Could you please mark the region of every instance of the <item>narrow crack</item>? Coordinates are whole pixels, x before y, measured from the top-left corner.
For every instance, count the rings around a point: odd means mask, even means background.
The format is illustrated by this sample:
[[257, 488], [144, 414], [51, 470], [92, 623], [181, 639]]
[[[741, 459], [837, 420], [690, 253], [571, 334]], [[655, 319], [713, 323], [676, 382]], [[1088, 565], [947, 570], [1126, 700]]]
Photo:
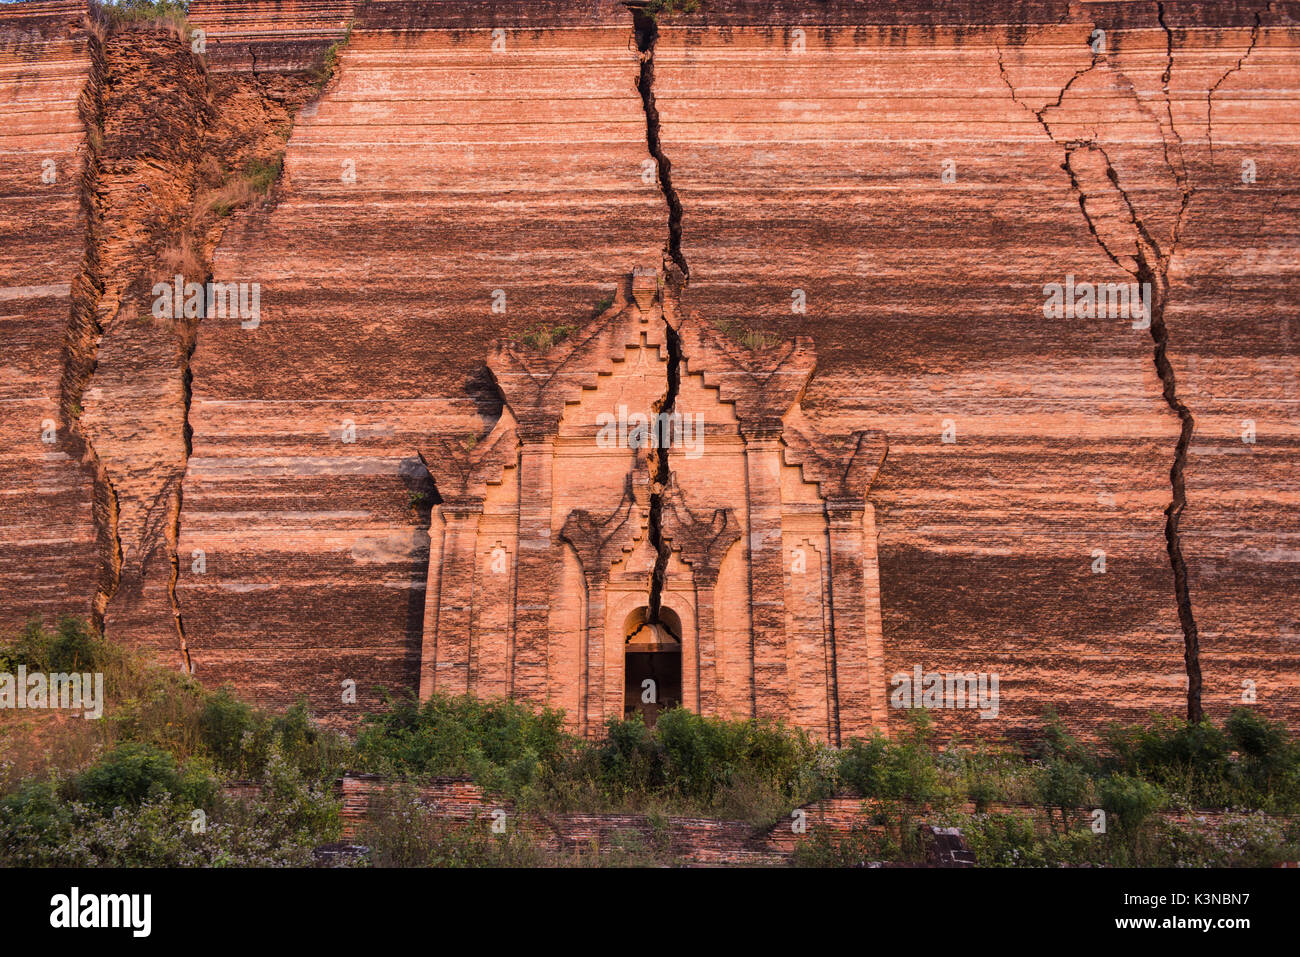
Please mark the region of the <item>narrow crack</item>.
[[[194, 668], [177, 590], [180, 572], [180, 556], [179, 545], [183, 510], [184, 482], [193, 448], [193, 428], [190, 421], [193, 396], [192, 360], [196, 349], [200, 324], [209, 317], [204, 306], [196, 320], [182, 321], [179, 357], [183, 394], [183, 456], [175, 493], [171, 502], [167, 535], [169, 559], [168, 597], [179, 641], [183, 668], [192, 675]], [[317, 71], [323, 78], [318, 89], [308, 102], [316, 102], [323, 96], [325, 87], [338, 71], [338, 56], [350, 41], [355, 19], [349, 21], [345, 35], [326, 50]], [[210, 290], [215, 278], [212, 265], [225, 231], [224, 227], [206, 250], [201, 236], [194, 237], [195, 250], [204, 272], [203, 289]], [[275, 93], [258, 67], [256, 47], [250, 47], [251, 75], [259, 96], [265, 101], [284, 103], [284, 97]], [[206, 99], [210, 104], [218, 92], [202, 55], [193, 55], [203, 80]], [[206, 153], [212, 131], [208, 123], [200, 131], [199, 150]], [[267, 201], [271, 202], [275, 185], [283, 174], [283, 159], [279, 171], [267, 191]], [[285, 135], [285, 147], [298, 109], [291, 106], [288, 110], [289, 131]], [[186, 236], [182, 230], [182, 243]]]
[[1166, 37], [1166, 64], [1161, 78], [1169, 129], [1176, 143], [1179, 163], [1176, 167], [1170, 158], [1168, 140], [1162, 135], [1166, 162], [1183, 194], [1183, 206], [1180, 212], [1180, 217], [1191, 197], [1186, 159], [1183, 150], [1183, 141], [1176, 128], [1172, 108], [1172, 100], [1169, 87], [1174, 63], [1174, 38], [1172, 30], [1165, 21], [1165, 3], [1157, 3], [1157, 19]]
[[[1242, 69], [1246, 60], [1252, 53], [1258, 40], [1262, 24], [1261, 11], [1257, 10], [1254, 14], [1254, 21], [1247, 49], [1231, 68], [1222, 75], [1207, 92], [1207, 137], [1211, 167], [1214, 163], [1214, 151], [1212, 117], [1213, 109], [1213, 98], [1220, 86], [1232, 75]], [[1265, 9], [1271, 8], [1271, 4], [1266, 4]]]
[[1121, 261], [1116, 253], [1112, 251], [1101, 235], [1087, 207], [1087, 196], [1072, 161], [1075, 152], [1079, 149], [1096, 149], [1104, 154], [1095, 144], [1083, 143], [1065, 146], [1065, 159], [1061, 167], [1067, 174], [1077, 195], [1079, 208], [1093, 239], [1115, 265], [1126, 272], [1132, 273]]
[[1034, 116], [1049, 138], [1056, 142], [1044, 117], [1049, 110], [1060, 107], [1066, 94], [1074, 83], [1089, 73], [1097, 66], [1102, 54], [1095, 50], [1088, 66], [1075, 72], [1067, 82], [1062, 86], [1054, 103], [1048, 103], [1036, 111], [1021, 100], [1016, 93], [1014, 86], [1006, 71], [1001, 46], [995, 42], [1000, 77], [1008, 89], [1012, 101]]
[[[179, 641], [183, 667], [186, 673], [193, 674], [194, 668], [177, 592], [180, 570], [180, 547], [181, 521], [183, 512], [184, 480], [193, 451], [193, 428], [190, 421], [193, 393], [192, 359], [197, 345], [199, 323], [206, 317], [206, 302], [198, 321], [187, 325], [181, 351], [183, 402], [183, 461], [174, 499], [168, 537], [170, 571], [168, 583], [168, 595]], [[203, 289], [210, 289], [214, 278], [209, 262]]]
[[[672, 426], [680, 382], [682, 352], [680, 336], [664, 317], [664, 329], [668, 352], [666, 392], [655, 406], [655, 438], [648, 463], [652, 473], [647, 535], [656, 556], [647, 604], [647, 624], [659, 624], [671, 546], [662, 533], [663, 512], [672, 475], [668, 453], [675, 436]], [[669, 274], [661, 288], [661, 300], [679, 296], [681, 288], [689, 281], [689, 268], [681, 248], [682, 206], [671, 180], [671, 162], [663, 152], [660, 136], [660, 121], [654, 94], [655, 65], [654, 54], [658, 39], [658, 23], [639, 7], [630, 5], [640, 61], [638, 84], [646, 120], [647, 147], [657, 166], [659, 185], [668, 208], [668, 241], [666, 247], [665, 266]]]
[[[1153, 359], [1165, 403], [1180, 421], [1180, 431], [1170, 472], [1171, 499], [1164, 511], [1166, 548], [1174, 578], [1175, 595], [1184, 642], [1184, 660], [1187, 679], [1187, 721], [1200, 722], [1204, 716], [1201, 698], [1203, 682], [1199, 656], [1199, 632], [1191, 604], [1187, 567], [1181, 544], [1180, 521], [1187, 504], [1185, 478], [1187, 455], [1195, 428], [1194, 416], [1178, 396], [1176, 377], [1168, 356], [1169, 332], [1164, 313], [1169, 293], [1168, 271], [1181, 239], [1186, 214], [1194, 192], [1189, 182], [1180, 138], [1174, 128], [1169, 86], [1173, 63], [1173, 34], [1164, 19], [1164, 4], [1158, 4], [1158, 20], [1166, 36], [1167, 58], [1162, 80], [1171, 131], [1177, 142], [1181, 170], [1172, 163], [1162, 124], [1161, 129], [1165, 162], [1173, 174], [1182, 197], [1168, 254], [1164, 253], [1119, 181], [1118, 174], [1105, 150], [1094, 141], [1058, 141], [1045, 115], [1052, 105], [1034, 111], [1017, 97], [998, 47], [998, 63], [1002, 79], [1009, 89], [1012, 100], [1034, 116], [1051, 141], [1066, 151], [1063, 166], [1078, 197], [1079, 207], [1093, 239], [1112, 262], [1152, 290], [1149, 304]], [[1089, 195], [1073, 163], [1074, 154], [1081, 149], [1098, 152], [1105, 161], [1107, 179], [1124, 203], [1134, 230], [1135, 270], [1124, 266], [1116, 253], [1106, 244], [1087, 207]], [[1070, 85], [1098, 64], [1098, 56], [1095, 51], [1090, 66], [1076, 73], [1062, 89], [1055, 105], [1059, 107]]]
[[[1121, 185], [1116, 171], [1108, 153], [1100, 145], [1090, 144], [1089, 148], [1099, 153], [1105, 161], [1107, 178], [1124, 203], [1127, 210], [1138, 241], [1135, 241], [1135, 258], [1139, 261], [1148, 260], [1146, 250], [1150, 250], [1154, 254], [1162, 273], [1166, 271], [1170, 257], [1165, 257], [1162, 252], [1159, 243], [1146, 227], [1139, 216], [1135, 207], [1127, 192]], [[1145, 250], [1141, 243], [1146, 243]], [[1126, 270], [1133, 274], [1133, 270]]]

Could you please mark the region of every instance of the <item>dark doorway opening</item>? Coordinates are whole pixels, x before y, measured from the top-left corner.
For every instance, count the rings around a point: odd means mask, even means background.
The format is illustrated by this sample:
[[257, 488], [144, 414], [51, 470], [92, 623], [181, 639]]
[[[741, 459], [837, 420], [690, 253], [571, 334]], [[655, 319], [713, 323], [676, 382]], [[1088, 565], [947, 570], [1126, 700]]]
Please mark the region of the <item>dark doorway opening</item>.
[[682, 681], [681, 628], [679, 617], [667, 608], [661, 609], [660, 621], [655, 624], [646, 623], [647, 608], [643, 607], [633, 612], [625, 622], [625, 719], [639, 713], [647, 726], [653, 726], [662, 712], [681, 705]]

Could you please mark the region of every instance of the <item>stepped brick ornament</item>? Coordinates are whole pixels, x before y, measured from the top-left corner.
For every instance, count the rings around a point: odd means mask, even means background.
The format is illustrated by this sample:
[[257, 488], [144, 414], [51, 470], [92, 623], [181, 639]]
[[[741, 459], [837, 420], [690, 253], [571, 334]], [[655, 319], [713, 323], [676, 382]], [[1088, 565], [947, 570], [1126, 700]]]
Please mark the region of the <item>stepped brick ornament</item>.
[[439, 437], [421, 454], [440, 495], [432, 513], [420, 690], [508, 697], [564, 709], [571, 728], [597, 734], [609, 717], [624, 717], [632, 688], [627, 643], [659, 599], [660, 623], [676, 639], [663, 654], [680, 655], [680, 701], [703, 715], [780, 718], [834, 743], [887, 726], [875, 520], [867, 494], [885, 456], [885, 438], [875, 431], [828, 437], [807, 421], [798, 404], [817, 361], [808, 338], [756, 351], [744, 350], [696, 314], [678, 315], [676, 298], [653, 270], [639, 269], [619, 285], [613, 304], [574, 335], [546, 350], [507, 341], [496, 343], [486, 363], [503, 400], [501, 416], [485, 437]]

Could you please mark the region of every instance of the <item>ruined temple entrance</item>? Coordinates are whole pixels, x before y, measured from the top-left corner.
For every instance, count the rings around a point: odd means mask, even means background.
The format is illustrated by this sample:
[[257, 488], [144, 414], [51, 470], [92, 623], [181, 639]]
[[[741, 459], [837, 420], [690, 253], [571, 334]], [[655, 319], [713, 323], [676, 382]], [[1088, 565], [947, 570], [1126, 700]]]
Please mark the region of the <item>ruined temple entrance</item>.
[[661, 609], [659, 623], [647, 623], [648, 608], [642, 606], [629, 615], [625, 623], [625, 674], [624, 717], [628, 719], [639, 712], [647, 726], [653, 726], [660, 713], [680, 705], [682, 693], [682, 668], [681, 625], [679, 617], [669, 609]]
[[[445, 426], [420, 453], [438, 490], [431, 512], [420, 691], [510, 698], [563, 709], [569, 728], [599, 736], [607, 720], [638, 713], [651, 725], [668, 708], [682, 706], [704, 715], [786, 720], [831, 743], [887, 725], [876, 528], [867, 493], [885, 457], [885, 437], [875, 431], [825, 432], [800, 407], [800, 397], [815, 369], [815, 351], [804, 337], [749, 351], [694, 311], [685, 311], [655, 269], [636, 269], [617, 286], [613, 302], [578, 331], [548, 346], [502, 339], [485, 362], [503, 405], [496, 420], [466, 406], [464, 425]], [[669, 446], [647, 448], [641, 440], [670, 397], [683, 428]], [[662, 610], [651, 623], [652, 593]]]

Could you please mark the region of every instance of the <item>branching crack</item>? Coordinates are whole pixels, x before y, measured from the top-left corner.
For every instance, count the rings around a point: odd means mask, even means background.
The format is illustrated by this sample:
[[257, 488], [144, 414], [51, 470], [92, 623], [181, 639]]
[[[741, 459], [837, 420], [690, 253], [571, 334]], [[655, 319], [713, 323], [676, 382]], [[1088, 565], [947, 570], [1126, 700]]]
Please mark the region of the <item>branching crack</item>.
[[1219, 78], [1207, 92], [1207, 137], [1211, 166], [1214, 162], [1214, 150], [1212, 117], [1214, 95], [1222, 84], [1232, 75], [1242, 69], [1246, 60], [1254, 50], [1260, 34], [1262, 22], [1261, 12], [1257, 10], [1254, 14], [1254, 20], [1247, 49], [1234, 65]]
[[[1198, 723], [1203, 718], [1201, 669], [1199, 659], [1199, 634], [1190, 599], [1187, 568], [1180, 536], [1180, 520], [1187, 503], [1184, 471], [1196, 420], [1178, 395], [1175, 373], [1168, 357], [1169, 335], [1165, 314], [1169, 293], [1168, 270], [1180, 241], [1186, 213], [1193, 194], [1182, 152], [1182, 141], [1174, 127], [1169, 85], [1173, 64], [1173, 34], [1164, 19], [1164, 7], [1160, 3], [1157, 16], [1166, 37], [1166, 63], [1162, 83], [1170, 131], [1177, 145], [1179, 166], [1171, 161], [1168, 140], [1160, 123], [1165, 161], [1176, 179], [1181, 199], [1170, 248], [1166, 253], [1139, 214], [1105, 150], [1095, 140], [1058, 141], [1046, 116], [1053, 104], [1034, 110], [1018, 98], [998, 48], [998, 67], [1014, 101], [1034, 116], [1051, 141], [1065, 150], [1062, 168], [1067, 174], [1092, 238], [1113, 263], [1131, 275], [1150, 291], [1150, 333], [1153, 343], [1153, 362], [1162, 385], [1162, 395], [1167, 406], [1179, 419], [1180, 431], [1170, 472], [1171, 500], [1164, 510], [1166, 547], [1173, 575], [1179, 618], [1184, 638], [1184, 659], [1187, 678], [1187, 720]], [[1088, 208], [1089, 194], [1073, 159], [1080, 149], [1095, 152], [1104, 159], [1106, 179], [1125, 205], [1134, 233], [1134, 267], [1126, 266], [1102, 235]], [[1088, 68], [1075, 73], [1056, 99], [1059, 108], [1070, 86], [1099, 63], [1096, 51]]]
[[[265, 202], [283, 163], [266, 157], [287, 138], [293, 113], [311, 94], [311, 75], [295, 73], [288, 103], [268, 88], [257, 64], [250, 78], [215, 80], [187, 44], [169, 31], [150, 27], [115, 28], [93, 13], [83, 29], [92, 65], [77, 108], [85, 131], [80, 189], [84, 236], [81, 266], [74, 282], [60, 385], [60, 437], [94, 477], [94, 516], [98, 554], [97, 584], [90, 615], [98, 632], [121, 629], [121, 637], [177, 642], [181, 667], [194, 670], [177, 592], [184, 475], [192, 450], [192, 359], [203, 314], [214, 304], [212, 261], [235, 206]], [[133, 418], [125, 355], [133, 349], [143, 353], [180, 388], [179, 434]], [[250, 87], [262, 98], [261, 112], [251, 115], [275, 136], [246, 136], [240, 124], [248, 115], [227, 108]], [[178, 187], [147, 207], [126, 205], [121, 196], [145, 186], [161, 171]], [[187, 306], [159, 311], [157, 294], [147, 294], [161, 274], [180, 276]], [[178, 72], [178, 91], [154, 103], [140, 103], [150, 69]], [[165, 112], [173, 128], [170, 141], [156, 125], [137, 137], [139, 115], [155, 106]], [[150, 585], [164, 574], [171, 622], [159, 617]], [[161, 448], [166, 457], [163, 467], [140, 468], [138, 462]], [[215, 152], [230, 164], [212, 171], [200, 161]], [[275, 169], [271, 184], [256, 185], [262, 169]], [[161, 576], [154, 560], [163, 554], [167, 562]], [[197, 294], [200, 305], [191, 312], [187, 302]], [[94, 408], [83, 418], [83, 401]]]
[[1172, 31], [1165, 21], [1164, 3], [1157, 3], [1157, 19], [1166, 37], [1166, 64], [1161, 78], [1170, 135], [1174, 138], [1178, 154], [1178, 166], [1174, 165], [1169, 155], [1168, 139], [1162, 136], [1166, 161], [1183, 195], [1183, 206], [1179, 216], [1180, 220], [1190, 199], [1191, 191], [1188, 185], [1188, 176], [1186, 160], [1183, 151], [1183, 141], [1176, 128], [1172, 108], [1172, 99], [1169, 88], [1174, 64], [1174, 37]]

